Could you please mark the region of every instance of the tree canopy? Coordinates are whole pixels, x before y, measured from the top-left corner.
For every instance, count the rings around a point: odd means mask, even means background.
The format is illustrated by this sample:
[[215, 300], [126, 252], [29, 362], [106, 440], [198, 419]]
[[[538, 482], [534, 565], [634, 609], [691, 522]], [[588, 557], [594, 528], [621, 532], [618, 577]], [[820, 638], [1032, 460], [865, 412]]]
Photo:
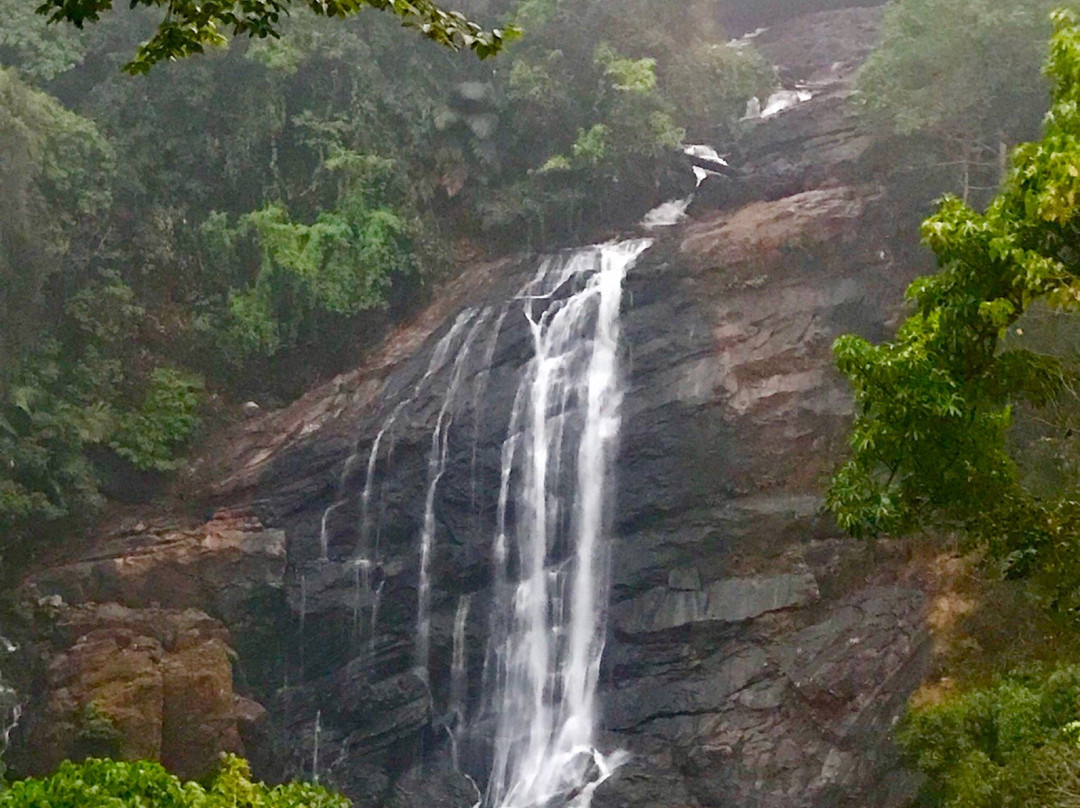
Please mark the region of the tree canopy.
[[898, 534], [924, 528], [959, 528], [997, 559], [1008, 574], [1036, 574], [1047, 584], [1052, 604], [1070, 611], [1080, 606], [1080, 533], [1080, 493], [1072, 489], [1055, 498], [1025, 489], [1008, 444], [1009, 429], [1016, 406], [1045, 406], [1063, 392], [1074, 373], [1062, 359], [1013, 346], [1006, 339], [1020, 317], [1038, 301], [1074, 310], [1080, 297], [1080, 32], [1075, 14], [1057, 11], [1047, 70], [1053, 84], [1052, 103], [1042, 139], [1016, 148], [1005, 186], [983, 213], [950, 196], [923, 226], [923, 238], [937, 256], [940, 273], [914, 281], [907, 292], [914, 309], [893, 340], [876, 346], [849, 334], [834, 345], [838, 364], [854, 388], [856, 412], [849, 460], [832, 481], [828, 501], [842, 526], [857, 535]]
[[[282, 18], [288, 15], [294, 6], [291, 0], [132, 0], [131, 7], [142, 6], [164, 10], [165, 14], [151, 38], [140, 45], [134, 57], [123, 68], [130, 73], [145, 73], [160, 61], [181, 58], [202, 52], [208, 47], [220, 47], [227, 44], [228, 36], [279, 37]], [[459, 12], [446, 10], [431, 0], [306, 0], [301, 6], [320, 16], [344, 18], [355, 14], [365, 8], [379, 9], [397, 16], [404, 25], [445, 46], [470, 49], [483, 59], [497, 53], [506, 42], [515, 39], [519, 32], [514, 27], [486, 30]], [[99, 22], [102, 13], [112, 9], [112, 0], [45, 0], [36, 10], [53, 22], [68, 22], [81, 29], [87, 22]]]
[[[667, 194], [666, 171], [689, 177], [677, 151], [684, 131], [722, 148], [734, 139], [748, 96], [770, 92], [776, 72], [752, 47], [733, 48], [714, 22], [716, 0], [585, 0], [462, 1], [467, 16], [490, 15], [504, 33], [526, 26], [530, 35], [496, 60], [480, 61], [431, 45], [400, 25], [404, 3], [371, 3], [388, 11], [328, 20], [328, 12], [281, 14], [274, 35], [237, 38], [201, 58], [169, 60], [135, 80], [119, 71], [138, 45], [159, 35], [159, 7], [57, 6], [84, 15], [85, 31], [47, 21], [22, 0], [0, 0], [0, 291], [0, 456], [0, 573], [13, 573], [43, 538], [79, 535], [74, 524], [92, 517], [109, 496], [135, 499], [177, 468], [201, 430], [236, 415], [235, 400], [277, 407], [343, 368], [425, 300], [459, 258], [580, 240], [636, 220]], [[207, 13], [267, 13], [271, 5], [199, 5]]]
[[962, 192], [993, 190], [1000, 183], [1008, 147], [1037, 136], [1039, 121], [1048, 104], [1049, 84], [1040, 70], [1051, 31], [1050, 12], [1060, 6], [1077, 8], [1073, 0], [898, 0], [886, 9], [881, 41], [858, 74], [859, 97], [870, 118], [898, 134], [933, 138], [942, 144], [944, 161], [960, 169]]

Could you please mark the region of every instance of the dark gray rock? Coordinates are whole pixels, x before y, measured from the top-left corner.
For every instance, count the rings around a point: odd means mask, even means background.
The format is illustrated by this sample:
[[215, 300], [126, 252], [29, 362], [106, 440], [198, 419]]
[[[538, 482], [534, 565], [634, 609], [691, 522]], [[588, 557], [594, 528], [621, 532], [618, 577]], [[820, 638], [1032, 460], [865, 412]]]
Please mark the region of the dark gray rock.
[[481, 796], [478, 787], [468, 776], [448, 768], [434, 770], [418, 767], [409, 771], [395, 784], [392, 795], [387, 804], [391, 808], [473, 808]]
[[[625, 279], [621, 343], [626, 389], [614, 498], [610, 629], [601, 672], [604, 750], [626, 749], [632, 759], [596, 790], [597, 808], [717, 806], [733, 808], [892, 808], [911, 790], [891, 742], [890, 727], [924, 672], [928, 654], [923, 593], [896, 583], [903, 558], [870, 559], [862, 545], [843, 538], [822, 507], [821, 485], [844, 450], [852, 402], [832, 363], [830, 344], [847, 330], [879, 338], [894, 324], [908, 280], [931, 267], [914, 226], [937, 190], [914, 183], [882, 158], [889, 151], [861, 124], [850, 102], [850, 72], [872, 43], [877, 12], [858, 10], [794, 21], [762, 37], [763, 47], [781, 59], [786, 81], [818, 80], [814, 99], [748, 128], [732, 159], [735, 170], [702, 185], [687, 223], [662, 233]], [[237, 634], [238, 671], [256, 681], [281, 757], [256, 774], [269, 778], [312, 773], [317, 735], [321, 778], [350, 794], [359, 806], [473, 806], [477, 789], [448, 763], [452, 756], [482, 785], [492, 745], [492, 713], [483, 700], [486, 639], [494, 619], [491, 568], [503, 440], [531, 338], [520, 303], [506, 304], [536, 270], [533, 258], [477, 265], [442, 289], [431, 306], [363, 363], [282, 411], [247, 418], [197, 466], [212, 500], [249, 506], [258, 517], [230, 546], [195, 530], [186, 540], [185, 564], [173, 564], [168, 535], [156, 533], [151, 544], [42, 573], [38, 586], [76, 600], [112, 597], [136, 608], [162, 597], [221, 616]], [[433, 430], [443, 409], [453, 363], [432, 367], [436, 346], [467, 307], [486, 323], [468, 355], [459, 339], [448, 354], [464, 363], [447, 443], [447, 463], [436, 492], [429, 676], [414, 671], [419, 554]], [[468, 732], [460, 732], [449, 698], [454, 615], [463, 595], [472, 599], [465, 635]], [[367, 508], [363, 504], [369, 457], [381, 433]], [[673, 174], [664, 181], [673, 194], [687, 192]], [[823, 0], [790, 6], [815, 11], [831, 4]]]
[[770, 612], [805, 606], [819, 596], [816, 581], [811, 573], [725, 579], [708, 584], [703, 591], [684, 587], [655, 589], [633, 600], [620, 602], [614, 609], [615, 627], [626, 635], [668, 630], [693, 623], [706, 622], [735, 623], [759, 617]]

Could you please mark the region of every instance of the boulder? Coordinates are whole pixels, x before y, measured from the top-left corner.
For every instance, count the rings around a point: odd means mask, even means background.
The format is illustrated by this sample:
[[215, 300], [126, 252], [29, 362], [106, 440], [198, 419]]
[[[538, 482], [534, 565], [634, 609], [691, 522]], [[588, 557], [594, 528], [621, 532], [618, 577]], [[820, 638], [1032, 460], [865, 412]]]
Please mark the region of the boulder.
[[157, 609], [134, 610], [114, 604], [62, 608], [41, 653], [48, 662], [40, 696], [43, 718], [34, 724], [22, 750], [15, 755], [29, 758], [29, 773], [47, 774], [63, 759], [110, 755], [129, 760], [158, 759], [183, 778], [201, 778], [214, 769], [222, 751], [243, 753], [234, 694], [228, 633], [222, 625], [200, 612]]

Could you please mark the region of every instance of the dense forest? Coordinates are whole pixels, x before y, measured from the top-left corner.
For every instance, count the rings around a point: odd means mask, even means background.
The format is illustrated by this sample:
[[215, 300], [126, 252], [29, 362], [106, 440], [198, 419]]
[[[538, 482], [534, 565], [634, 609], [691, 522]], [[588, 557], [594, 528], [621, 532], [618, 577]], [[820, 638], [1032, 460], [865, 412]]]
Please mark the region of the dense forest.
[[156, 25], [150, 10], [115, 12], [84, 31], [47, 23], [23, 2], [9, 0], [0, 12], [4, 137], [3, 302], [0, 311], [4, 465], [0, 514], [8, 551], [48, 532], [45, 522], [86, 515], [100, 504], [100, 492], [119, 491], [127, 469], [166, 472], [174, 467], [204, 419], [227, 416], [225, 401], [280, 405], [358, 355], [464, 260], [543, 244], [564, 243], [632, 220], [660, 200], [676, 149], [686, 135], [723, 144], [753, 96], [768, 96], [776, 77], [751, 46], [727, 46], [707, 24], [709, 2], [690, 14], [658, 2], [589, 5], [585, 10], [550, 1], [475, 9], [486, 17], [516, 20], [531, 32], [513, 51], [487, 63], [421, 41], [391, 17], [371, 11], [342, 22], [301, 14], [289, 19], [281, 39], [236, 39], [230, 47], [131, 77], [120, 70]]
[[256, 399], [263, 405], [283, 402], [357, 355], [463, 259], [487, 252], [570, 239], [610, 223], [625, 198], [647, 208], [685, 131], [721, 138], [743, 112], [748, 96], [768, 93], [774, 76], [752, 49], [715, 46], [716, 35], [683, 13], [659, 14], [655, 3], [628, 10], [593, 3], [586, 14], [548, 2], [484, 11], [487, 16], [513, 16], [533, 32], [525, 43], [491, 66], [421, 43], [389, 17], [370, 12], [347, 22], [296, 15], [280, 40], [236, 40], [229, 49], [131, 78], [118, 70], [154, 26], [150, 11], [119, 12], [83, 32], [46, 24], [24, 3], [12, 0], [2, 9], [3, 110], [4, 166], [2, 346], [4, 480], [0, 520], [10, 549], [43, 535], [42, 521], [85, 516], [126, 468], [164, 472], [173, 468], [203, 419], [216, 417], [214, 402]]
[[[252, 22], [157, 57], [162, 10], [152, 4], [91, 16], [81, 29], [19, 0], [0, 0], [0, 581], [15, 581], [45, 552], [76, 543], [109, 507], [158, 497], [201, 439], [252, 410], [278, 408], [358, 361], [470, 263], [609, 239], [688, 187], [684, 145], [703, 143], [727, 154], [786, 77], [755, 47], [754, 31], [723, 31], [720, 0], [472, 0], [461, 4], [470, 50], [445, 47], [462, 34], [409, 26], [374, 2], [354, 15], [296, 10], [268, 37]], [[905, 761], [923, 774], [919, 804], [955, 808], [1077, 805], [1080, 800], [1080, 486], [1076, 310], [1080, 240], [1080, 23], [1066, 3], [1044, 0], [894, 0], [885, 11], [881, 40], [859, 71], [851, 104], [859, 120], [902, 155], [918, 154], [950, 191], [922, 228], [941, 271], [910, 286], [908, 316], [890, 342], [842, 336], [833, 350], [856, 400], [849, 456], [823, 490], [839, 527], [869, 543], [896, 536], [960, 559], [978, 602], [976, 624], [1036, 625], [1044, 640], [990, 647], [972, 639], [945, 648], [936, 664], [951, 686], [920, 692], [897, 734]], [[69, 789], [100, 777], [106, 788], [171, 805], [235, 805], [234, 792], [257, 793], [245, 764], [232, 758], [214, 784], [182, 785], [160, 768], [66, 767], [51, 781], [26, 781], [0, 793], [0, 806], [65, 805]], [[339, 797], [293, 785], [243, 797], [251, 805], [339, 805]]]

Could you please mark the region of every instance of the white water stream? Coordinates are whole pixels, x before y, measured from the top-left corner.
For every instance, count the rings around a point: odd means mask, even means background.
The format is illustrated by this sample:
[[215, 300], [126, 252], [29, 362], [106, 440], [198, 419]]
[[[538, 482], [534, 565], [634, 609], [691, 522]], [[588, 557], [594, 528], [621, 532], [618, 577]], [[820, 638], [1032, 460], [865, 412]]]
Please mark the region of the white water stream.
[[[494, 644], [493, 708], [498, 712], [494, 758], [484, 803], [495, 808], [533, 808], [561, 798], [571, 805], [584, 806], [596, 785], [617, 762], [596, 750], [596, 691], [606, 627], [609, 552], [606, 531], [610, 471], [619, 431], [622, 388], [618, 365], [619, 315], [625, 274], [652, 241], [636, 240], [588, 248], [543, 268], [539, 294], [528, 295], [525, 304], [535, 352], [521, 379], [511, 431], [504, 446], [499, 534], [496, 538], [496, 577], [507, 588], [507, 619], [497, 623]], [[504, 508], [512, 490], [515, 498], [517, 581], [508, 581]], [[581, 285], [580, 291], [560, 301], [549, 297], [571, 279]]]
[[[453, 624], [446, 728], [455, 765], [473, 717], [494, 728], [490, 773], [478, 808], [587, 808], [594, 790], [626, 759], [622, 751], [598, 749], [597, 685], [605, 640], [610, 577], [609, 516], [624, 391], [619, 364], [620, 313], [626, 274], [653, 240], [646, 238], [587, 247], [547, 259], [517, 296], [500, 309], [464, 310], [435, 347], [425, 373], [390, 412], [364, 458], [354, 453], [342, 474], [341, 495], [363, 466], [367, 472], [360, 500], [360, 542], [369, 558], [354, 558], [353, 632], [360, 630], [362, 595], [371, 597], [370, 653], [374, 659], [376, 622], [385, 577], [372, 589], [372, 575], [380, 563], [378, 544], [379, 518], [372, 515], [381, 452], [392, 455], [395, 422], [439, 371], [449, 367], [441, 404], [432, 430], [419, 549], [414, 670], [427, 682], [430, 678], [432, 593], [441, 479], [448, 470], [451, 431], [457, 411], [468, 402], [472, 408], [468, 493], [473, 524], [480, 526], [477, 463], [483, 400], [503, 323], [523, 316], [531, 337], [531, 358], [521, 371], [503, 446], [492, 551], [492, 594], [477, 716], [470, 715], [467, 631], [474, 595], [460, 595]], [[647, 229], [674, 225], [684, 217], [692, 196], [660, 206], [641, 223]], [[340, 499], [323, 514], [320, 550], [328, 561], [333, 510], [346, 504]], [[726, 166], [719, 154], [705, 146], [687, 146], [685, 152], [697, 161]], [[699, 184], [712, 170], [694, 165]], [[301, 625], [307, 595], [301, 577]]]

